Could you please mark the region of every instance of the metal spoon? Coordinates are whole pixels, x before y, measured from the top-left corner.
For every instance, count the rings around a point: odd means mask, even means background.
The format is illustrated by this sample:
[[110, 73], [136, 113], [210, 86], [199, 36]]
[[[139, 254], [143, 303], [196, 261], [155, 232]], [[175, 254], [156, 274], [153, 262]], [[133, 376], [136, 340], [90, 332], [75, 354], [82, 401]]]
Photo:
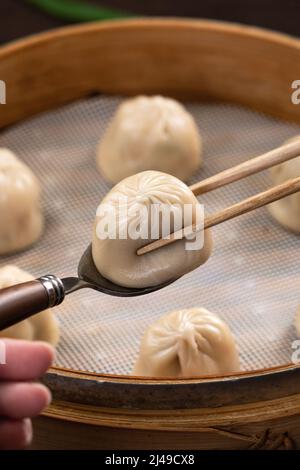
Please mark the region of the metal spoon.
[[98, 271], [94, 264], [90, 245], [86, 250], [80, 260], [78, 267], [78, 277], [70, 277], [61, 279], [53, 275], [46, 275], [35, 280], [20, 284], [0, 290], [0, 331], [48, 308], [57, 306], [63, 302], [65, 296], [83, 288], [90, 288], [109, 295], [123, 297], [133, 297], [148, 294], [159, 290], [175, 281], [175, 279], [163, 284], [142, 288], [128, 288], [117, 285], [103, 277]]

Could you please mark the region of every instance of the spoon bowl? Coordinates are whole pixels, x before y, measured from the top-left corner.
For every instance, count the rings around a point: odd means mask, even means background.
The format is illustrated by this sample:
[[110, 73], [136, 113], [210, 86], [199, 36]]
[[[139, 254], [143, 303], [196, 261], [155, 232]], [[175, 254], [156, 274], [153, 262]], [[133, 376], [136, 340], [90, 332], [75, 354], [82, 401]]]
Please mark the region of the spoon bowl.
[[104, 277], [100, 274], [95, 265], [92, 256], [92, 247], [90, 244], [80, 259], [78, 267], [78, 272], [79, 280], [86, 282], [88, 285], [85, 287], [89, 287], [106, 294], [114, 296], [125, 297], [131, 297], [143, 295], [151, 293], [161, 289], [167, 286], [175, 281], [175, 279], [162, 284], [141, 288], [129, 288], [115, 284]]

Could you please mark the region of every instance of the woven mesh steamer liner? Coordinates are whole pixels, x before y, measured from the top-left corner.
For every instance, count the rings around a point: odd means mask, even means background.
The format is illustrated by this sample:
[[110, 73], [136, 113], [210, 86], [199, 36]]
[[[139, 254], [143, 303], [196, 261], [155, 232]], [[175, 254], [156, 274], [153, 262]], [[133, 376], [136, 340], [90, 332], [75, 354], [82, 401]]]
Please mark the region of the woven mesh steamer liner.
[[[139, 341], [146, 327], [162, 315], [174, 309], [202, 306], [220, 315], [230, 326], [237, 340], [243, 370], [253, 370], [291, 363], [292, 343], [297, 338], [293, 323], [299, 299], [299, 237], [286, 231], [271, 218], [265, 207], [254, 212], [213, 228], [214, 250], [210, 260], [202, 267], [159, 292], [143, 297], [128, 299], [121, 299], [86, 290], [68, 296], [64, 304], [55, 310], [61, 327], [61, 338], [58, 348], [57, 365], [70, 369], [110, 374], [129, 374], [138, 353]], [[82, 252], [91, 239], [92, 224], [97, 206], [110, 187], [96, 169], [95, 156], [96, 146], [122, 97], [101, 96], [83, 100], [27, 120], [0, 133], [0, 147], [7, 147], [16, 152], [37, 174], [43, 186], [43, 208], [46, 218], [46, 228], [42, 239], [34, 247], [17, 255], [1, 258], [1, 264], [14, 263], [38, 276], [49, 273], [65, 276], [74, 275]], [[197, 121], [204, 140], [204, 165], [189, 183], [198, 181], [279, 145], [286, 139], [300, 132], [299, 127], [234, 105], [192, 103], [184, 103]], [[211, 213], [265, 189], [270, 185], [269, 172], [264, 172], [200, 197], [207, 213]]]

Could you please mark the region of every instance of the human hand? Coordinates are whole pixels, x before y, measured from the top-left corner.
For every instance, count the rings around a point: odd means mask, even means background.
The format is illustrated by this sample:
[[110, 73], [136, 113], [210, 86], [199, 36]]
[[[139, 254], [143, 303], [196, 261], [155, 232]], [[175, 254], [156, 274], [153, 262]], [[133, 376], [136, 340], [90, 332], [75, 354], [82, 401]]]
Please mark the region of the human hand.
[[51, 402], [51, 395], [48, 389], [43, 385], [35, 382], [38, 378], [42, 376], [50, 366], [54, 358], [54, 351], [52, 347], [46, 343], [25, 341], [8, 339], [0, 339], [1, 347], [4, 346], [6, 353], [6, 364], [0, 364], [0, 449], [21, 449], [29, 445], [32, 439], [32, 426], [30, 418], [37, 416]]

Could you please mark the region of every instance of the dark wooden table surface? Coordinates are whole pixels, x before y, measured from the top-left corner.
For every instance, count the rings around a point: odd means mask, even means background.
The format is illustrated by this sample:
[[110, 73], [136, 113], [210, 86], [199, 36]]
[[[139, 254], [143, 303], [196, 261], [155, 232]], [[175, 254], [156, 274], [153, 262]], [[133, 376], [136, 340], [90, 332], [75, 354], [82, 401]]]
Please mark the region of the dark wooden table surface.
[[[300, 0], [153, 0], [149, 1], [135, 0], [107, 0], [103, 1], [87, 0], [93, 4], [104, 4], [111, 7], [116, 7], [130, 11], [136, 14], [160, 16], [180, 16], [204, 18], [211, 18], [260, 26], [285, 32], [298, 36], [300, 35]], [[30, 5], [26, 4], [26, 0], [0, 0], [0, 43], [2, 43], [37, 32], [63, 25], [64, 21], [51, 16]]]

